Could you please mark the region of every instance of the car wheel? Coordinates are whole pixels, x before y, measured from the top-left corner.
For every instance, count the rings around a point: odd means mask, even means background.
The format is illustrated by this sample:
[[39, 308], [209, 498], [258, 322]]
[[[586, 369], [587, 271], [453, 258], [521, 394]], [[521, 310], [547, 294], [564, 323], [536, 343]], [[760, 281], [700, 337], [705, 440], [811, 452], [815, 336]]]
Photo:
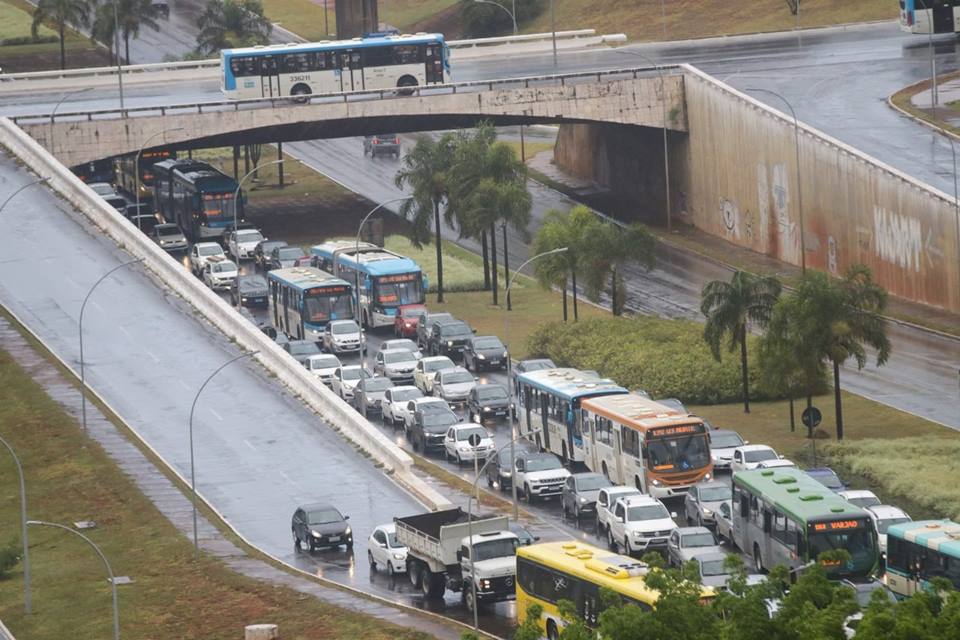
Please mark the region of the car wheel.
[[474, 589], [472, 585], [463, 587], [462, 597], [463, 603], [467, 611], [471, 613], [473, 612], [476, 605], [476, 601]]
[[386, 564], [387, 573], [388, 575], [391, 579], [395, 577], [396, 573], [391, 562], [389, 560]]
[[458, 452], [456, 455], [456, 463], [458, 467], [462, 467], [464, 463], [460, 454]]
[[292, 529], [292, 533], [294, 541], [294, 545], [296, 550], [302, 550], [302, 547], [301, 542], [298, 535], [295, 530]]
[[529, 485], [525, 484], [523, 494], [524, 500], [529, 503], [533, 503], [533, 496], [530, 490]]
[[696, 522], [697, 526], [703, 527], [704, 525], [703, 518], [702, 520], [702, 516], [699, 512], [696, 519]]
[[377, 564], [373, 556], [371, 551], [368, 550], [368, 560], [371, 572], [377, 572]]
[[573, 516], [578, 523], [580, 522], [581, 516], [579, 505], [575, 503], [573, 507]]
[[420, 452], [420, 441], [417, 439], [413, 439], [413, 447], [415, 452]]
[[420, 567], [417, 561], [408, 559], [407, 568], [407, 572], [408, 578], [413, 588], [420, 588], [421, 572]]
[[615, 541], [613, 537], [612, 531], [607, 527], [607, 541], [609, 549], [616, 552], [617, 549]]
[[311, 536], [308, 541], [308, 544], [310, 552], [314, 552], [316, 549], [316, 544], [314, 538]]
[[628, 538], [625, 535], [623, 542], [623, 555], [627, 555], [628, 556], [630, 555]]
[[492, 479], [488, 473], [486, 479], [488, 488], [493, 488], [494, 484], [494, 483]]
[[352, 551], [353, 549], [353, 541], [352, 539], [344, 545], [347, 551]]

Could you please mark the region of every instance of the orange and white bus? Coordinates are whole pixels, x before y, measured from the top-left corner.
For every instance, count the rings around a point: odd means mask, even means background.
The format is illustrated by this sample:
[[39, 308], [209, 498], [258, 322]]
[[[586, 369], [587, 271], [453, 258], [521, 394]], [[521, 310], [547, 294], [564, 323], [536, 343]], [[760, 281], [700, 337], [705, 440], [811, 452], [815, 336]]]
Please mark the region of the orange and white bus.
[[692, 485], [712, 477], [713, 468], [706, 426], [701, 419], [670, 408], [643, 396], [632, 393], [591, 398], [583, 400], [581, 407], [585, 438], [584, 462], [592, 471], [601, 472], [615, 483], [635, 485], [639, 490], [657, 498], [683, 496]]

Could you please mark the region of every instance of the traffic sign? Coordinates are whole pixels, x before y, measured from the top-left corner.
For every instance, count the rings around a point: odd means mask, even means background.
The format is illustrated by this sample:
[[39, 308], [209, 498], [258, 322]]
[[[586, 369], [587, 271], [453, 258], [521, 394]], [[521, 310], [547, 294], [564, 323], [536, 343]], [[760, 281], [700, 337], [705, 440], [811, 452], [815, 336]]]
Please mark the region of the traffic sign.
[[804, 425], [809, 428], [815, 428], [822, 422], [822, 413], [818, 408], [811, 406], [803, 410], [801, 417], [801, 420]]
[[482, 439], [480, 435], [476, 433], [472, 433], [468, 438], [468, 442], [471, 446], [475, 448], [480, 445]]

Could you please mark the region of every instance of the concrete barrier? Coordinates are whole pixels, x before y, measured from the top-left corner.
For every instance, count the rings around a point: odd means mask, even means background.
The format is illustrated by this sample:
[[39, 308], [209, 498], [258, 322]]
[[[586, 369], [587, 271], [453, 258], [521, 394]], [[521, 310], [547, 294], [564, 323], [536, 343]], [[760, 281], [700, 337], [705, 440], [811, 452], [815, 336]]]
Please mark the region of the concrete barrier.
[[35, 172], [49, 179], [48, 185], [133, 257], [144, 259], [144, 267], [155, 275], [159, 281], [192, 305], [208, 322], [232, 339], [244, 350], [259, 351], [255, 359], [287, 387], [296, 396], [346, 438], [368, 454], [400, 484], [413, 494], [429, 509], [447, 508], [451, 503], [412, 472], [413, 462], [409, 455], [378, 430], [308, 372], [276, 344], [217, 295], [205, 286], [91, 190], [54, 157], [7, 118], [0, 118], [0, 143]]
[[13, 635], [3, 623], [4, 622], [0, 621], [0, 640], [15, 640]]

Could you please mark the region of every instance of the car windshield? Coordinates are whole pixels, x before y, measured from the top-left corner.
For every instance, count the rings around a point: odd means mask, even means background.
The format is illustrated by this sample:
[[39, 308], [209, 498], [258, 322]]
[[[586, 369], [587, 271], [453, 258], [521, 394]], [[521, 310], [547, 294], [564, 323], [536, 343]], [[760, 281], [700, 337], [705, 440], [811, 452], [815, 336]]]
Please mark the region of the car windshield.
[[304, 341], [302, 342], [292, 342], [288, 344], [289, 352], [293, 355], [306, 355], [318, 353], [321, 351], [315, 342]]
[[158, 235], [163, 236], [168, 236], [181, 235], [178, 227], [174, 225], [166, 226], [168, 225], [159, 225], [154, 228]]
[[332, 334], [339, 335], [355, 333], [359, 333], [360, 329], [358, 323], [350, 321], [352, 322], [335, 323], [331, 325], [330, 329]]
[[457, 416], [448, 410], [445, 412], [438, 412], [424, 413], [422, 417], [422, 423], [425, 430], [431, 433], [444, 433], [447, 427], [458, 422]]
[[199, 256], [206, 256], [219, 255], [223, 253], [222, 249], [218, 246], [212, 245], [206, 246], [200, 246], [197, 248]]
[[401, 314], [402, 317], [407, 319], [416, 318], [423, 312], [422, 308], [413, 307], [411, 308], [406, 308], [402, 309]]
[[877, 525], [877, 530], [879, 534], [886, 534], [890, 526], [903, 523], [909, 522], [912, 520], [908, 517], [890, 517], [892, 518], [878, 519], [876, 523]]
[[713, 448], [721, 449], [724, 448], [734, 448], [744, 445], [743, 441], [739, 435], [735, 433], [728, 433], [722, 434], [710, 433], [710, 443]]
[[472, 333], [469, 327], [464, 324], [459, 323], [453, 324], [442, 326], [440, 332], [443, 337], [459, 337], [471, 335]]
[[478, 562], [490, 559], [497, 558], [514, 556], [516, 553], [517, 540], [512, 538], [484, 542], [474, 545], [475, 560]]
[[447, 320], [452, 320], [453, 316], [448, 313], [439, 313], [437, 314], [430, 314], [427, 318], [426, 324], [431, 325], [431, 326], [437, 322]]
[[699, 468], [707, 465], [711, 459], [707, 439], [702, 433], [674, 438], [660, 438], [647, 441], [647, 451], [650, 465], [654, 470], [670, 472], [682, 471]]
[[449, 373], [443, 374], [441, 380], [443, 384], [453, 384], [474, 382], [474, 378], [469, 372], [463, 371], [455, 371]]
[[406, 389], [404, 390], [394, 390], [392, 393], [392, 398], [394, 402], [402, 402], [411, 400], [417, 398], [422, 397], [422, 393], [417, 389]]
[[386, 349], [402, 349], [410, 352], [414, 352], [418, 350], [417, 345], [412, 340], [406, 339], [401, 339], [397, 340], [390, 340], [385, 342], [383, 348]]
[[250, 230], [244, 231], [237, 231], [237, 238], [239, 242], [249, 243], [250, 242], [258, 242], [264, 239], [260, 231]]
[[452, 361], [448, 359], [443, 360], [428, 362], [424, 363], [424, 371], [429, 372], [436, 372], [436, 371], [454, 366]]
[[388, 364], [413, 361], [414, 359], [411, 353], [405, 350], [402, 350], [395, 353], [384, 353], [384, 362]]
[[531, 458], [527, 460], [526, 469], [528, 471], [543, 471], [548, 470], [561, 469], [562, 465], [559, 459], [552, 455], [550, 456], [539, 456]]
[[259, 246], [261, 253], [269, 254], [274, 248], [286, 246], [288, 244], [284, 241], [264, 241]]
[[725, 561], [722, 559], [714, 559], [710, 560], [705, 560], [700, 562], [701, 570], [701, 574], [704, 576], [714, 576], [727, 575], [728, 571], [725, 567]]
[[627, 521], [640, 521], [669, 518], [670, 516], [666, 508], [661, 504], [651, 504], [653, 505], [632, 506], [627, 508]]
[[294, 259], [305, 255], [303, 251], [300, 247], [282, 247], [277, 250], [279, 259], [286, 260]]
[[479, 349], [503, 349], [503, 345], [499, 339], [495, 337], [482, 337], [474, 340], [473, 343], [474, 348]]
[[488, 438], [489, 436], [488, 432], [482, 427], [473, 427], [471, 428], [461, 429], [456, 432], [456, 441], [467, 441], [471, 436], [475, 434], [482, 438]]
[[311, 363], [314, 368], [335, 368], [341, 365], [339, 360], [336, 356], [328, 355], [321, 355], [311, 359]]
[[[361, 371], [360, 367], [346, 367], [341, 369], [341, 373], [342, 379], [347, 380], [359, 380], [361, 377]], [[368, 375], [364, 375], [365, 378], [370, 376]]]
[[392, 532], [387, 534], [388, 546], [390, 548], [396, 549], [399, 548], [403, 548], [403, 545], [397, 540], [396, 533]]
[[341, 515], [336, 509], [329, 508], [310, 511], [308, 515], [308, 520], [311, 525], [316, 524], [323, 524], [334, 523], [344, 521]]
[[863, 508], [875, 506], [881, 504], [879, 498], [872, 496], [864, 496], [860, 497], [848, 498], [847, 501], [859, 507]]
[[763, 449], [759, 450], [748, 451], [744, 452], [744, 460], [749, 463], [770, 460], [774, 460], [778, 459], [777, 454], [771, 449]]
[[699, 499], [703, 502], [718, 502], [732, 499], [732, 492], [730, 486], [712, 486], [710, 487], [702, 487], [699, 491]]
[[717, 545], [712, 535], [713, 534], [701, 532], [692, 534], [683, 535], [681, 543], [682, 547], [687, 548], [713, 546]]
[[392, 386], [392, 383], [387, 378], [370, 378], [363, 381], [363, 389], [368, 392], [377, 392], [384, 391]]
[[212, 266], [212, 270], [215, 272], [220, 272], [220, 273], [236, 271], [237, 269], [236, 265], [230, 261], [223, 261]]
[[831, 471], [819, 471], [811, 474], [815, 480], [816, 480], [826, 487], [833, 489], [842, 488], [843, 484], [835, 473]]
[[506, 389], [499, 385], [482, 385], [477, 388], [477, 396], [479, 400], [504, 400], [508, 399], [508, 395]]
[[554, 363], [550, 360], [546, 359], [540, 360], [531, 360], [523, 362], [523, 371], [534, 371], [551, 368], [556, 368]]
[[611, 482], [604, 476], [600, 474], [592, 474], [577, 478], [577, 489], [580, 491], [586, 491], [597, 490], [611, 485]]

